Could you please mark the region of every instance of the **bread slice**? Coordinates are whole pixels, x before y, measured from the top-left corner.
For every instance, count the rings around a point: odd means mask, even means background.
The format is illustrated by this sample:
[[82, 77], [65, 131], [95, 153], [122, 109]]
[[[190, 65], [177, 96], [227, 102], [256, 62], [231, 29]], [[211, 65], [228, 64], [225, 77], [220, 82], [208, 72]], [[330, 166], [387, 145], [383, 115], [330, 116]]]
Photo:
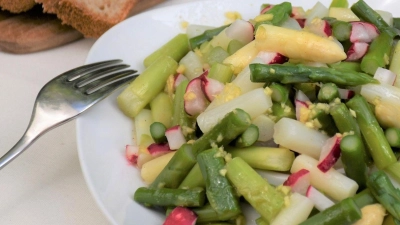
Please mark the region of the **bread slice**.
[[45, 12], [56, 13], [63, 23], [70, 25], [85, 35], [83, 36], [88, 37], [96, 38], [100, 36], [113, 26], [126, 18], [138, 0], [57, 0], [36, 0], [36, 2], [41, 3]]
[[1, 9], [9, 11], [13, 13], [18, 13], [25, 12], [33, 8], [36, 3], [35, 0], [0, 0], [0, 7]]

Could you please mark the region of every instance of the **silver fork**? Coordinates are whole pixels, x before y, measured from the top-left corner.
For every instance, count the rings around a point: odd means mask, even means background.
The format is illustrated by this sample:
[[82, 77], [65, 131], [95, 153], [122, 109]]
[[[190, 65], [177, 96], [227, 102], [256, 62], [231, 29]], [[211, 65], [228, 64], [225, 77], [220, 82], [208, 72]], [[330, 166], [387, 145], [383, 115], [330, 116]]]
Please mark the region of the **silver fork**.
[[137, 77], [136, 70], [124, 70], [130, 65], [121, 64], [122, 60], [111, 60], [85, 65], [68, 71], [56, 77], [47, 83], [40, 91], [37, 96], [29, 124], [25, 132], [19, 141], [5, 154], [0, 159], [0, 169], [3, 168], [20, 154], [42, 135], [48, 131], [58, 126], [70, 121], [86, 110], [106, 97], [119, 87]]

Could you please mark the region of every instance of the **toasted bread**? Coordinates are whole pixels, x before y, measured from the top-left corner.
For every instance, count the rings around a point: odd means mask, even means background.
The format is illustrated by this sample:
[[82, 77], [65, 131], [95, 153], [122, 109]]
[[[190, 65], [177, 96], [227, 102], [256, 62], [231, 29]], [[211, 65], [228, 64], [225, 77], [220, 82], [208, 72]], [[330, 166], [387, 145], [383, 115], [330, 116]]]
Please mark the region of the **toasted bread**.
[[25, 12], [31, 9], [35, 6], [36, 3], [35, 0], [0, 0], [0, 8], [4, 10], [6, 10], [13, 13], [18, 13]]

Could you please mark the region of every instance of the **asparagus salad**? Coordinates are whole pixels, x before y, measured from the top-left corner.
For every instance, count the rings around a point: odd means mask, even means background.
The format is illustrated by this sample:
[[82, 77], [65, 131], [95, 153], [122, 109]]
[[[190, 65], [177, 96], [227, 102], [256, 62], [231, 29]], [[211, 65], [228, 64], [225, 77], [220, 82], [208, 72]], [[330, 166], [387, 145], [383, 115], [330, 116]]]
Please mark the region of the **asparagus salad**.
[[396, 79], [400, 71], [400, 45], [397, 41], [400, 21], [387, 12], [374, 10], [362, 0], [351, 5], [345, 0], [334, 0], [328, 7], [318, 2], [309, 11], [285, 1], [276, 5], [266, 4], [261, 6], [260, 14], [247, 21], [241, 19], [238, 13], [233, 22], [220, 27], [211, 27], [189, 24], [186, 33], [179, 34], [143, 60], [146, 70], [118, 96], [117, 102], [121, 110], [134, 121], [134, 145], [126, 145], [126, 158], [141, 170], [142, 179], [149, 186], [137, 189], [133, 197], [136, 202], [153, 209], [162, 209], [166, 216], [164, 225], [211, 224], [245, 224], [246, 220], [241, 205], [249, 204], [260, 215], [252, 224], [293, 225], [400, 224], [400, 175], [400, 164], [398, 160], [400, 144], [400, 79]]

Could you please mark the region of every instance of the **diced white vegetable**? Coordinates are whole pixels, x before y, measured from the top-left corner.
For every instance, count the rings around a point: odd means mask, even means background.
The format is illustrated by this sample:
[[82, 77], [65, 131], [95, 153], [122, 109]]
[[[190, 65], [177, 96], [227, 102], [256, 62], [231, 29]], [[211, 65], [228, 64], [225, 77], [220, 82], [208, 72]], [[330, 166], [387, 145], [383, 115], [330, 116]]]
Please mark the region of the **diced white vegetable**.
[[199, 76], [203, 73], [203, 64], [199, 56], [192, 51], [190, 51], [180, 60], [179, 64], [184, 66], [184, 70], [183, 74], [190, 80], [191, 80]]
[[350, 8], [344, 8], [332, 7], [330, 8], [329, 9], [329, 17], [332, 17], [337, 19], [338, 20], [349, 22], [355, 21], [359, 21], [360, 19], [352, 12]]
[[141, 176], [144, 182], [148, 184], [152, 183], [155, 179], [157, 177], [167, 164], [175, 153], [175, 151], [174, 151], [153, 159], [143, 164], [141, 170]]
[[263, 114], [258, 116], [251, 122], [258, 127], [259, 131], [259, 136], [258, 141], [266, 142], [272, 139], [274, 131], [274, 128], [275, 122], [273, 121], [267, 116]]
[[322, 19], [323, 18], [328, 16], [329, 14], [329, 9], [321, 3], [319, 2], [318, 1], [308, 13], [306, 19], [305, 26], [306, 26], [310, 23], [311, 23], [313, 19], [318, 18]]
[[277, 186], [282, 185], [287, 179], [289, 175], [289, 174], [279, 172], [264, 170], [256, 170], [258, 174], [267, 180], [270, 185]]
[[397, 75], [391, 71], [387, 69], [381, 68], [383, 67], [378, 67], [374, 75], [374, 78], [378, 80], [380, 83], [381, 84], [393, 85], [397, 77]]
[[171, 150], [175, 150], [179, 149], [182, 145], [186, 143], [186, 140], [183, 134], [181, 127], [178, 125], [176, 125], [166, 130], [165, 135], [167, 139], [169, 146]]
[[320, 211], [322, 211], [330, 207], [335, 204], [335, 203], [322, 193], [312, 186], [309, 186], [306, 196], [314, 203], [315, 207], [316, 208]]
[[213, 29], [216, 27], [202, 25], [194, 24], [189, 24], [186, 30], [186, 33], [189, 39], [200, 35], [204, 33], [207, 30]]
[[301, 223], [307, 219], [311, 212], [314, 206], [313, 202], [309, 199], [306, 197], [302, 195], [297, 193], [293, 193], [290, 197], [290, 204], [279, 212], [279, 213], [274, 219], [271, 223], [271, 225], [296, 225]]
[[[242, 94], [243, 94], [254, 89], [263, 87], [264, 83], [261, 83], [251, 82], [250, 77], [250, 70], [248, 64], [237, 76], [232, 82], [232, 84], [234, 84], [241, 89]], [[263, 63], [263, 60], [259, 58], [256, 58], [252, 60], [250, 64], [257, 63]]]
[[142, 109], [134, 119], [134, 127], [135, 125], [134, 134], [134, 138], [136, 139], [136, 143], [140, 144], [141, 142], [142, 135], [149, 135], [151, 138], [150, 127], [150, 126], [153, 122], [153, 120], [151, 112], [149, 109]]
[[229, 38], [240, 41], [241, 43], [246, 44], [247, 44], [253, 40], [254, 36], [254, 29], [253, 25], [249, 22], [241, 19], [238, 19], [233, 22], [226, 30], [226, 34]]
[[273, 137], [276, 143], [299, 153], [308, 155], [318, 160], [322, 147], [325, 142], [329, 137], [326, 135], [318, 131], [308, 127], [304, 124], [296, 120], [288, 118], [282, 118], [275, 124], [274, 129], [274, 133]]
[[295, 30], [300, 30], [302, 29], [299, 23], [298, 23], [296, 19], [292, 18], [288, 18], [287, 20], [280, 25], [282, 27]]
[[310, 171], [311, 177], [311, 185], [323, 192], [328, 196], [334, 200], [340, 201], [355, 194], [358, 188], [358, 184], [353, 180], [338, 172], [332, 168], [328, 171], [324, 173], [317, 167], [318, 161], [310, 156], [304, 155], [298, 155], [294, 161], [291, 169], [291, 173], [294, 173], [302, 169], [306, 169]]
[[292, 192], [295, 192], [305, 196], [307, 193], [308, 189], [310, 185], [310, 173], [309, 171], [305, 169], [302, 169], [294, 173], [292, 173], [284, 183], [283, 185], [291, 187]]
[[393, 26], [393, 17], [392, 13], [387, 11], [381, 10], [375, 10], [382, 18], [389, 26]]
[[245, 111], [249, 114], [252, 119], [266, 112], [272, 105], [272, 101], [270, 96], [265, 93], [263, 88], [260, 88], [253, 90], [215, 108], [206, 111], [202, 113], [197, 117], [197, 121], [198, 125], [203, 133], [210, 131], [225, 115], [237, 108], [239, 108]]
[[400, 105], [400, 88], [385, 84], [367, 84], [362, 86], [360, 94], [369, 102], [373, 104], [377, 101], [387, 102], [391, 104], [398, 105]]

